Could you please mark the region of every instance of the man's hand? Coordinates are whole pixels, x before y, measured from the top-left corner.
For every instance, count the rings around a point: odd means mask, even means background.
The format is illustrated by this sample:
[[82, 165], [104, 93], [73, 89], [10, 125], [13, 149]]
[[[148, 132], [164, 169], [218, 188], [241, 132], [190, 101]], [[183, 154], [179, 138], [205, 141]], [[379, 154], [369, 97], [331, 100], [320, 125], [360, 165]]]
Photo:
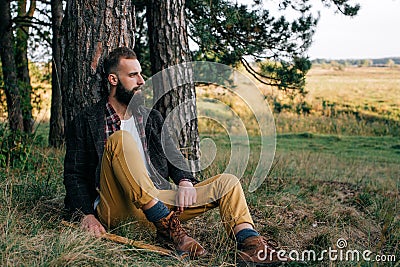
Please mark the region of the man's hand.
[[87, 231], [96, 237], [101, 237], [102, 234], [107, 232], [103, 226], [97, 219], [93, 214], [89, 214], [84, 216], [81, 221], [81, 228]]
[[178, 191], [176, 197], [176, 206], [178, 207], [178, 211], [183, 212], [184, 208], [192, 205], [196, 203], [197, 199], [197, 195], [196, 190], [191, 182], [184, 180], [179, 183], [179, 186]]

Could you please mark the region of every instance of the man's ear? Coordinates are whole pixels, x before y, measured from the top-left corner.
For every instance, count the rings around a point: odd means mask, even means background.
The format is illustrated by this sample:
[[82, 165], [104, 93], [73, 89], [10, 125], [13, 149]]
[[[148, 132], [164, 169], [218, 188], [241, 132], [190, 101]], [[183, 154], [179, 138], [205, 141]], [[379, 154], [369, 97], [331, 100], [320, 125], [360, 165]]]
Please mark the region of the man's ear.
[[109, 83], [113, 86], [116, 86], [118, 82], [118, 76], [115, 74], [110, 74], [108, 75], [108, 79]]

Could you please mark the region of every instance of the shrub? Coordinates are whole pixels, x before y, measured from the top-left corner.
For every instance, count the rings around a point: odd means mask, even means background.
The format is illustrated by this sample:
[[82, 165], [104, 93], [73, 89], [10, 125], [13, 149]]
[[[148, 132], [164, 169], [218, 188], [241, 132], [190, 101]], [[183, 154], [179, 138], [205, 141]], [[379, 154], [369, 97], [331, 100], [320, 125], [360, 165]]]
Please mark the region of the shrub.
[[7, 167], [18, 168], [23, 167], [31, 152], [33, 145], [37, 145], [39, 146], [43, 144], [43, 137], [32, 134], [19, 131], [15, 132], [9, 130], [6, 124], [0, 124], [0, 167]]

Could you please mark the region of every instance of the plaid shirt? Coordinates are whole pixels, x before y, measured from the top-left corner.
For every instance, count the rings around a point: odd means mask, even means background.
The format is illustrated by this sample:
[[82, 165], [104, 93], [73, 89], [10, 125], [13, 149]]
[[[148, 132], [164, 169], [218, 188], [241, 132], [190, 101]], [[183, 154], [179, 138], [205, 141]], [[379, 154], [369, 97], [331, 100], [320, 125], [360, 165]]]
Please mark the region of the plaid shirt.
[[[105, 119], [106, 120], [105, 127], [105, 141], [107, 140], [109, 136], [115, 132], [120, 130], [121, 124], [121, 120], [112, 106], [109, 102], [106, 102], [106, 106]], [[145, 132], [145, 131], [143, 123], [143, 116], [140, 114], [135, 114], [134, 119], [142, 144], [144, 153], [148, 164], [150, 164], [150, 160]]]

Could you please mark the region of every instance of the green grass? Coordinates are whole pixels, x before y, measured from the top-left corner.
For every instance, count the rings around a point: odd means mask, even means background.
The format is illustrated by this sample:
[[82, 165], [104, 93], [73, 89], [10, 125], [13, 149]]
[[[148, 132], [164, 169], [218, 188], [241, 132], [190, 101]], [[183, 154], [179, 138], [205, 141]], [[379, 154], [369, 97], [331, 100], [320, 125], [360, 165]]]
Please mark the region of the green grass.
[[278, 135], [278, 150], [289, 152], [290, 151], [300, 151], [316, 153], [321, 153], [333, 155], [336, 157], [352, 160], [356, 159], [365, 161], [366, 162], [374, 162], [395, 163], [400, 164], [400, 141], [398, 137], [391, 137], [385, 136], [381, 137], [371, 136], [348, 136], [326, 135], [316, 134], [305, 132], [306, 133], [290, 134], [284, 134]]
[[[399, 256], [400, 224], [399, 211], [400, 165], [399, 140], [393, 137], [360, 137], [298, 133], [277, 135], [277, 151], [272, 169], [267, 179], [255, 193], [246, 192], [247, 200], [257, 228], [263, 234], [278, 240], [285, 249], [314, 249], [318, 251], [334, 246], [338, 238], [345, 238], [351, 249], [368, 250], [379, 253]], [[0, 229], [1, 265], [36, 266], [203, 266], [233, 266], [235, 262], [235, 246], [225, 233], [216, 210], [185, 224], [186, 228], [210, 251], [209, 255], [203, 259], [185, 262], [105, 241], [92, 238], [79, 230], [74, 230], [60, 225], [62, 214], [64, 189], [62, 182], [63, 151], [45, 148], [42, 144], [36, 144], [27, 157], [17, 168], [3, 167], [0, 177], [0, 199], [2, 204], [0, 211]], [[153, 231], [140, 228], [135, 222], [128, 222], [112, 232], [134, 239], [156, 244]], [[209, 136], [215, 140], [219, 151], [216, 162], [207, 175], [223, 170], [230, 147], [228, 138], [221, 136]], [[241, 180], [245, 190], [257, 161], [259, 143], [257, 138], [251, 137], [250, 142], [252, 153], [245, 176]], [[328, 262], [310, 262], [309, 266], [326, 266]], [[346, 266], [350, 263], [340, 263], [336, 266]], [[361, 266], [372, 266], [365, 263]]]

